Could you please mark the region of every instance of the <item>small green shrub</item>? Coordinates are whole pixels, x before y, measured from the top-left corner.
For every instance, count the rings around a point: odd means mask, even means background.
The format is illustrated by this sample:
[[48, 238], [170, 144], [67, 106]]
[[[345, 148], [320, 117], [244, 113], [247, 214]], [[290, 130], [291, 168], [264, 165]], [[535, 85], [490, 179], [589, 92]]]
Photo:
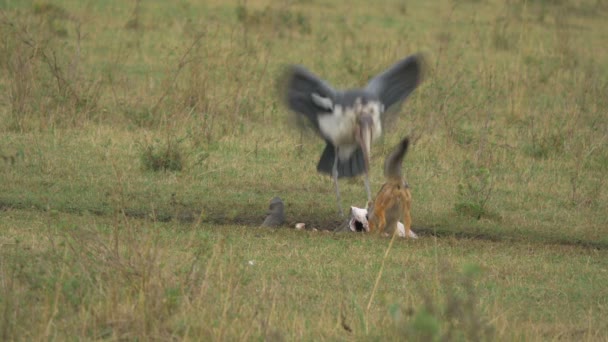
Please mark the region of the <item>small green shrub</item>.
[[458, 199], [454, 208], [457, 213], [479, 219], [483, 216], [489, 216], [487, 204], [491, 196], [493, 188], [492, 176], [490, 170], [485, 167], [477, 165], [469, 160], [465, 160], [462, 172], [462, 178], [457, 187], [457, 191]]
[[412, 340], [423, 341], [438, 341], [441, 333], [441, 328], [439, 320], [434, 314], [430, 312], [425, 308], [417, 312], [410, 323], [409, 330], [409, 334]]
[[510, 22], [507, 18], [501, 17], [503, 18], [497, 18], [494, 25], [494, 29], [492, 33], [492, 43], [494, 48], [498, 50], [507, 51], [513, 48], [515, 44], [515, 39], [514, 35], [510, 32], [511, 30], [509, 26]]
[[302, 34], [311, 34], [311, 29], [310, 18], [306, 15], [297, 11], [293, 11], [288, 8], [274, 8], [269, 6], [261, 10], [250, 10], [244, 5], [240, 5], [236, 7], [235, 13], [238, 21], [243, 25], [247, 27], [252, 27], [260, 29], [266, 28], [282, 34], [283, 30], [296, 31]]
[[442, 288], [436, 293], [427, 286], [418, 285], [417, 295], [424, 301], [418, 307], [407, 310], [410, 317], [406, 320], [393, 314], [393, 318], [400, 328], [400, 333], [409, 341], [492, 341], [495, 334], [495, 328], [488, 320], [480, 308], [478, 292], [475, 282], [481, 273], [480, 266], [473, 264], [464, 264], [461, 271], [455, 270], [447, 263], [440, 264], [438, 283]]
[[544, 159], [548, 158], [552, 154], [558, 154], [564, 152], [565, 141], [564, 134], [560, 132], [549, 134], [539, 137], [534, 134], [531, 142], [524, 145], [523, 148], [524, 153], [529, 156], [538, 159]]
[[182, 152], [178, 141], [169, 141], [163, 146], [157, 142], [143, 147], [141, 153], [140, 159], [144, 170], [151, 171], [181, 171], [184, 165], [183, 151]]

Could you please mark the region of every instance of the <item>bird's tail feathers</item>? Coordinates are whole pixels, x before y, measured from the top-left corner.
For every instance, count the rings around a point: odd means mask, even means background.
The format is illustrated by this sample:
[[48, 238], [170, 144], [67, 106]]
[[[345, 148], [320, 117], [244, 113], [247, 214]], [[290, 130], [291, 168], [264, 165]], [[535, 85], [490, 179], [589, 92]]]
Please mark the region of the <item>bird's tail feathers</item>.
[[[346, 177], [348, 178], [357, 176], [365, 172], [365, 164], [363, 151], [359, 148], [352, 154], [348, 160], [342, 161], [338, 159], [338, 163], [337, 167], [338, 171], [338, 178]], [[317, 167], [318, 172], [332, 175], [334, 163], [336, 157], [335, 152], [335, 147], [328, 141], [327, 144], [322, 154]]]

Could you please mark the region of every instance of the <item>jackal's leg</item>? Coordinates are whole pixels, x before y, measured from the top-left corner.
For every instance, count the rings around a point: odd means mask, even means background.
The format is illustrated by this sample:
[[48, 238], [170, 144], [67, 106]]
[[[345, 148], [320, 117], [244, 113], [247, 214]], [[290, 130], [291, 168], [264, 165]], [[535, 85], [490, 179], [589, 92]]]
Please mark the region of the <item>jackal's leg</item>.
[[411, 212], [410, 214], [411, 207], [411, 203], [408, 201], [403, 201], [403, 206], [402, 210], [403, 210], [402, 214], [405, 228], [405, 237], [409, 239], [411, 232]]
[[375, 223], [375, 227], [374, 227], [370, 225], [370, 231], [376, 231], [379, 233], [383, 232], [385, 228], [386, 222], [385, 212], [383, 208], [381, 208], [381, 209], [374, 212], [374, 213], [376, 217]]

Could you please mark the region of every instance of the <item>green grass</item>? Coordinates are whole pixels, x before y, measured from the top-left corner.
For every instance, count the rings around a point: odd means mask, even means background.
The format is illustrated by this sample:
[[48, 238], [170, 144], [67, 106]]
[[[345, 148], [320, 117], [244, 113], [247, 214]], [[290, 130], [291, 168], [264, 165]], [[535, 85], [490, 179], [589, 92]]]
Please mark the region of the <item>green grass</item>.
[[[608, 8], [602, 1], [497, 1], [385, 2], [372, 6], [367, 2], [273, 1], [222, 2], [108, 1], [0, 1], [0, 340], [78, 339], [299, 340], [479, 340], [597, 340], [606, 338], [607, 226], [608, 127], [607, 123], [608, 55], [605, 18]], [[340, 88], [360, 85], [395, 61], [419, 50], [428, 53], [429, 74], [423, 84], [408, 100], [396, 121], [372, 150], [371, 188], [380, 188], [382, 159], [399, 139], [410, 134], [414, 142], [403, 167], [412, 189], [414, 230], [422, 237], [416, 241], [397, 241], [387, 255], [377, 293], [367, 308], [389, 241], [378, 237], [328, 232], [340, 224], [331, 179], [314, 172], [323, 144], [312, 132], [301, 135], [277, 98], [276, 79], [286, 63], [301, 63]], [[274, 230], [258, 228], [274, 195], [286, 202], [287, 226]], [[365, 194], [362, 179], [340, 181], [344, 204], [364, 206]], [[300, 221], [320, 231], [287, 229]]]
[[[501, 243], [463, 239], [423, 238], [417, 241], [397, 241], [388, 257], [378, 292], [368, 313], [367, 302], [386, 246], [385, 239], [361, 235], [258, 228], [244, 226], [180, 225], [128, 219], [121, 216], [104, 218], [22, 210], [3, 213], [3, 262], [4, 334], [21, 339], [48, 337], [63, 339], [76, 334], [82, 338], [140, 338], [235, 339], [264, 338], [304, 339], [395, 338], [422, 334], [441, 335], [451, 331], [467, 339], [476, 334], [510, 339], [528, 337], [599, 338], [606, 329], [601, 313], [607, 299], [605, 251], [527, 243]], [[426, 318], [436, 322], [437, 330], [416, 325]]]

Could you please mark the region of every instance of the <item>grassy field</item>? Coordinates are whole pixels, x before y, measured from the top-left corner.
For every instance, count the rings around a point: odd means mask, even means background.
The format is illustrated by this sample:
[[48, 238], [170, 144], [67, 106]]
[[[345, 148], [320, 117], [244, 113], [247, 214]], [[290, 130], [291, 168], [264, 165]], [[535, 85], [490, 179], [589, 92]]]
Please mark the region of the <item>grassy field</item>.
[[[22, 1], [0, 0], [0, 340], [536, 340], [608, 340], [608, 188], [608, 23], [608, 2], [600, 0], [509, 0], [330, 2], [314, 0], [276, 1]], [[276, 80], [285, 64], [301, 63], [340, 88], [359, 86], [397, 60], [420, 50], [428, 56], [428, 77], [406, 103], [398, 119], [373, 148], [371, 182], [374, 193], [382, 183], [382, 161], [392, 146], [407, 134], [414, 142], [403, 166], [413, 194], [413, 226], [420, 240], [396, 240], [387, 254], [389, 239], [359, 234], [330, 232], [340, 224], [331, 179], [315, 172], [324, 143], [315, 134], [296, 130], [291, 116], [278, 101]], [[286, 203], [287, 224], [277, 229], [259, 228], [272, 196], [280, 196]], [[363, 207], [366, 198], [362, 179], [340, 181], [344, 203]], [[291, 230], [296, 222], [307, 222], [308, 231]]]

